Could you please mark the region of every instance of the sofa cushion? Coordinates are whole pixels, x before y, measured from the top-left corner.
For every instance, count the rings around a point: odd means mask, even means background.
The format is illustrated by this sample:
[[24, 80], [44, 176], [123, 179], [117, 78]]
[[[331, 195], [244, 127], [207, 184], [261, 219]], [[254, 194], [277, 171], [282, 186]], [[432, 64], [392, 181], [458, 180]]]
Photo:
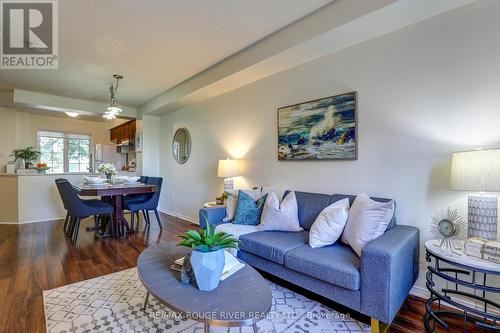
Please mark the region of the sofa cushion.
[[326, 246], [334, 244], [340, 237], [347, 221], [349, 208], [349, 202], [347, 198], [331, 204], [320, 213], [311, 227], [309, 234], [309, 246], [313, 248]]
[[238, 195], [241, 190], [250, 196], [256, 201], [260, 198], [261, 194], [261, 190], [257, 188], [255, 189], [243, 189], [230, 191], [226, 192], [228, 196], [225, 202], [226, 208], [226, 216], [223, 221], [226, 222], [233, 221], [235, 217], [237, 204], [238, 200]]
[[243, 191], [240, 190], [238, 194], [238, 201], [234, 221], [235, 224], [248, 225], [253, 225], [255, 226], [259, 224], [265, 202], [266, 202], [267, 194], [256, 200], [251, 196]]
[[[332, 195], [331, 196], [330, 203], [333, 203], [337, 201], [348, 197], [350, 205], [351, 207], [356, 197], [356, 195], [335, 194], [334, 194]], [[388, 230], [395, 226], [397, 221], [396, 220], [395, 212], [396, 208], [396, 203], [394, 200], [394, 214], [388, 225], [386, 230]], [[374, 197], [370, 197], [372, 200], [380, 202], [388, 202], [392, 200], [392, 199]]]
[[257, 228], [262, 231], [281, 231], [298, 232], [304, 230], [300, 226], [298, 216], [298, 210], [296, 197], [294, 191], [290, 192], [280, 201], [275, 193], [273, 192], [266, 194], [267, 198], [263, 208], [260, 223]]
[[[246, 225], [231, 223], [223, 223], [215, 226], [215, 232], [224, 232], [233, 235], [234, 238], [239, 239], [242, 235], [250, 233], [257, 232], [258, 230], [256, 226], [252, 225]], [[236, 256], [238, 255], [238, 250], [233, 248], [228, 248], [225, 250]]]
[[385, 232], [390, 221], [394, 215], [394, 201], [384, 202], [374, 201], [363, 193], [357, 196], [349, 212], [348, 220], [341, 237], [342, 242], [350, 245], [357, 254], [361, 257], [362, 251], [366, 245], [380, 236]]
[[350, 290], [360, 290], [360, 259], [350, 247], [344, 244], [338, 242], [332, 245], [320, 248], [311, 248], [308, 244], [288, 251], [285, 256], [285, 267], [316, 278]]
[[285, 260], [285, 254], [290, 250], [301, 246], [307, 244], [308, 240], [308, 231], [293, 232], [273, 231], [260, 231], [243, 235], [240, 236], [240, 250], [248, 252], [279, 264], [283, 265]]
[[[305, 192], [299, 192], [295, 191], [297, 201], [298, 209], [298, 214], [300, 226], [306, 230], [310, 229], [315, 220], [324, 208], [330, 205], [331, 195]], [[289, 192], [287, 191], [285, 195]]]

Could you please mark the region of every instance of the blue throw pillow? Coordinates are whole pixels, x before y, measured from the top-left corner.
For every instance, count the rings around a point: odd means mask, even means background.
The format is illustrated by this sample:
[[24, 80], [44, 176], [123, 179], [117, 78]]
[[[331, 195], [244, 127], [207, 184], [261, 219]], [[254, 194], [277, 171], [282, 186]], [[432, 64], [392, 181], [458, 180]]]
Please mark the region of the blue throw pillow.
[[250, 225], [259, 225], [262, 212], [267, 196], [267, 194], [262, 197], [256, 201], [248, 194], [240, 190], [238, 193], [238, 199], [236, 209], [234, 222], [235, 224]]

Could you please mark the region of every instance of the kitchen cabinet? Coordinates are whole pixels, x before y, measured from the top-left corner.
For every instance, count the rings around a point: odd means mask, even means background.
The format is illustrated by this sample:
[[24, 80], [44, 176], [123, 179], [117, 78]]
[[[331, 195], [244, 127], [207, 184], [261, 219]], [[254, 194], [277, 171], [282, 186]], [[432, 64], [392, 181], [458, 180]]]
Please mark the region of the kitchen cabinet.
[[134, 142], [135, 138], [136, 130], [136, 122], [137, 121], [133, 120], [113, 128], [110, 131], [110, 140], [118, 144], [122, 142], [122, 141], [129, 140], [130, 142]]

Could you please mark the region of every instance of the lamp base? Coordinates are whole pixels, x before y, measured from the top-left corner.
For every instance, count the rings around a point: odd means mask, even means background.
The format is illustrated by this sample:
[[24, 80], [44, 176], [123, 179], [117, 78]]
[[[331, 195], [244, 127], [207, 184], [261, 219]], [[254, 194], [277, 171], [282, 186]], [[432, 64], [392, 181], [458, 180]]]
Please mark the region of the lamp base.
[[498, 217], [497, 213], [498, 209], [497, 196], [473, 195], [468, 195], [468, 238], [474, 237], [478, 237], [489, 240], [496, 240], [497, 236], [497, 231]]
[[230, 177], [224, 179], [224, 191], [227, 192], [231, 193], [234, 189], [234, 180]]

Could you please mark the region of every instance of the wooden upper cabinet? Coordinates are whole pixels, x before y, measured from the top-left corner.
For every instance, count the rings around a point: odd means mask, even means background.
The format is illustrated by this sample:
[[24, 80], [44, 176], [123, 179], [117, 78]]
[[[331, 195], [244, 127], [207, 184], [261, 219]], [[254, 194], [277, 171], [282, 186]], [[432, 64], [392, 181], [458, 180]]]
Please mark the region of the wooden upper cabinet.
[[135, 121], [128, 123], [129, 131], [128, 130], [129, 136], [129, 137], [131, 140], [135, 140], [136, 128], [136, 121]]
[[133, 142], [135, 139], [136, 125], [136, 121], [134, 120], [129, 122], [128, 122], [111, 129], [110, 130], [110, 140], [116, 143], [120, 143], [125, 140], [130, 140]]
[[128, 123], [126, 123], [121, 127], [122, 131], [122, 139], [123, 137], [122, 141], [125, 140], [129, 139], [129, 127]]
[[115, 127], [114, 129], [113, 127], [110, 131], [110, 141], [116, 142], [117, 140], [117, 135]]

